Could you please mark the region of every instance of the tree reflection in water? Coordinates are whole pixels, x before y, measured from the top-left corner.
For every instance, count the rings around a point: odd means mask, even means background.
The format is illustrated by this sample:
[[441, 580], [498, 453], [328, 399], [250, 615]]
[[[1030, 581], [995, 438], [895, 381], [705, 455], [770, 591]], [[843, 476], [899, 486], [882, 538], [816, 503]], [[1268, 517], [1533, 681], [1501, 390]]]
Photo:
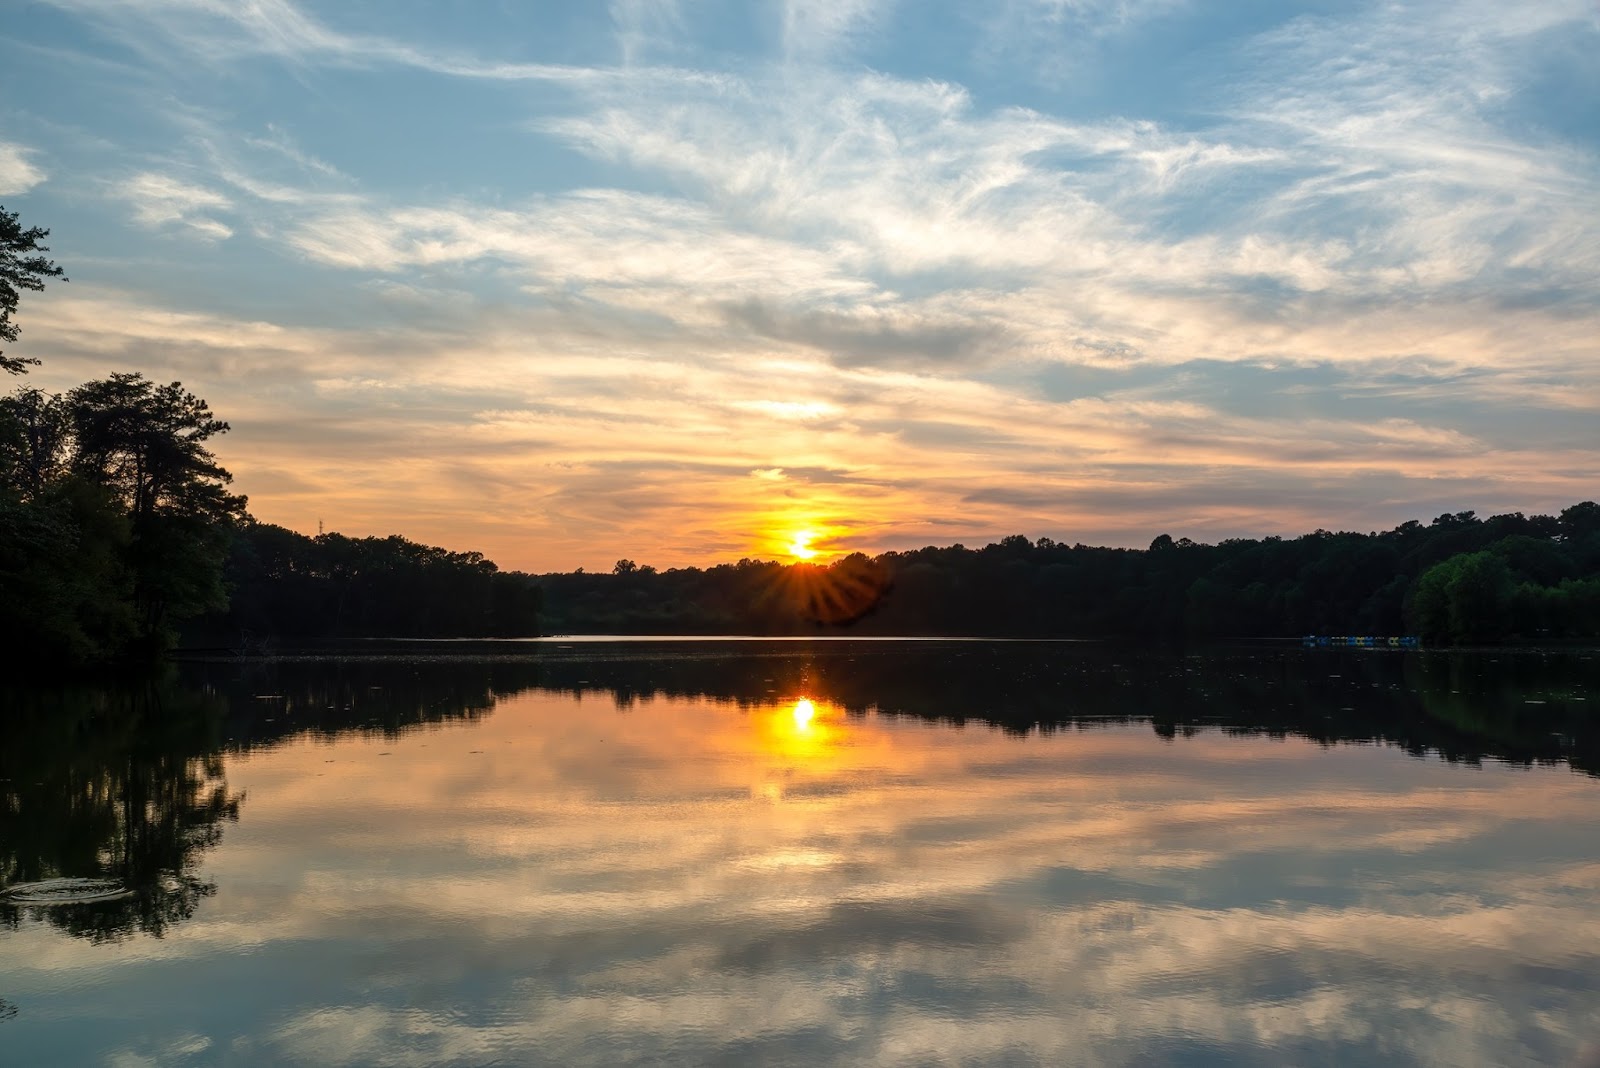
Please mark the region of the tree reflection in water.
[[42, 920], [94, 942], [114, 941], [136, 931], [161, 936], [173, 924], [191, 916], [216, 887], [195, 874], [202, 854], [220, 842], [223, 821], [237, 820], [241, 798], [228, 791], [216, 735], [225, 702], [213, 695], [165, 681], [124, 688], [9, 692], [4, 694], [6, 743], [0, 753], [0, 886], [68, 877], [112, 880], [132, 892], [116, 900], [47, 906], [0, 904], [0, 923], [15, 928], [26, 918]]
[[132, 891], [128, 895], [83, 903], [19, 904], [0, 895], [0, 925], [14, 929], [27, 920], [44, 922], [97, 943], [116, 941], [140, 932], [158, 937], [189, 916], [218, 888], [198, 874], [203, 855], [221, 841], [225, 823], [238, 820], [243, 796], [228, 789], [225, 757], [306, 733], [329, 739], [345, 733], [375, 733], [392, 737], [444, 719], [474, 719], [492, 708], [500, 692], [524, 690], [533, 683], [527, 667], [515, 670], [520, 682], [501, 682], [504, 671], [475, 662], [417, 664], [389, 659], [377, 661], [238, 662], [188, 670], [133, 684], [0, 690], [0, 889], [62, 878], [108, 880]]
[[394, 737], [438, 723], [487, 716], [501, 699], [532, 689], [603, 698], [608, 713], [656, 696], [723, 700], [780, 711], [789, 734], [801, 738], [827, 730], [829, 717], [881, 714], [990, 725], [1019, 734], [1142, 722], [1170, 739], [1207, 731], [1304, 737], [1327, 745], [1376, 742], [1463, 762], [1559, 763], [1600, 775], [1600, 735], [1589, 704], [1600, 695], [1593, 653], [1443, 653], [1234, 648], [1193, 653], [1062, 643], [680, 643], [671, 645], [452, 647], [452, 656], [376, 655], [187, 664], [163, 680], [132, 687], [0, 691], [0, 887], [64, 877], [115, 879], [133, 892], [122, 900], [48, 907], [0, 903], [0, 923], [13, 928], [31, 918], [99, 943], [141, 932], [160, 937], [217, 890], [198, 873], [204, 854], [221, 840], [225, 823], [238, 819], [243, 797], [228, 788], [225, 758], [306, 735], [327, 739], [350, 733]]

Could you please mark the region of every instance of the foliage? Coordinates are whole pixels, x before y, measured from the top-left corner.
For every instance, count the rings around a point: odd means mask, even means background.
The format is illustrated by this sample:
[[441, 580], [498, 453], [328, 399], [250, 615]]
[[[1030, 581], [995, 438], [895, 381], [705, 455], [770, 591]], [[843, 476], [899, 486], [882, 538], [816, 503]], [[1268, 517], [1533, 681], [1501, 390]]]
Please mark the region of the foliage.
[[1178, 638], [1291, 637], [1309, 633], [1390, 635], [1420, 633], [1437, 643], [1600, 638], [1600, 507], [1585, 501], [1554, 516], [1497, 515], [1483, 520], [1470, 511], [1443, 514], [1427, 525], [1412, 520], [1382, 534], [1318, 531], [1297, 538], [1231, 539], [1215, 546], [1162, 534], [1145, 551], [1076, 545], [1015, 535], [975, 551], [960, 545], [846, 558], [829, 566], [754, 561], [649, 574], [643, 566], [618, 567], [611, 573], [542, 575], [547, 627], [570, 633], [813, 633], [846, 623], [861, 634]]
[[75, 475], [110, 492], [129, 517], [131, 526], [130, 563], [134, 578], [134, 602], [141, 640], [157, 648], [170, 644], [169, 623], [227, 606], [222, 577], [234, 523], [243, 518], [245, 499], [225, 491], [232, 478], [204, 445], [211, 438], [228, 430], [228, 424], [214, 418], [207, 405], [176, 382], [159, 386], [138, 374], [123, 373], [78, 387], [66, 397], [75, 451], [70, 466]]
[[127, 520], [104, 493], [78, 479], [67, 479], [24, 502], [0, 493], [0, 642], [19, 664], [108, 660], [133, 643], [136, 631], [128, 553], [131, 540]]
[[213, 520], [235, 518], [242, 513], [244, 499], [228, 495], [223, 488], [233, 478], [203, 445], [208, 439], [229, 429], [228, 424], [214, 418], [205, 402], [184, 390], [178, 381], [160, 387], [137, 373], [117, 373], [102, 381], [88, 383], [70, 392], [67, 403], [75, 446], [73, 471], [113, 490], [137, 525], [160, 515], [188, 515]]
[[538, 634], [539, 590], [529, 575], [501, 571], [480, 553], [450, 551], [413, 542], [400, 536], [352, 538], [333, 532], [309, 537], [279, 526], [251, 521], [239, 528], [228, 563], [227, 578], [233, 590], [228, 608], [199, 622], [195, 639], [249, 645], [303, 637], [513, 637]]
[[222, 571], [233, 526], [243, 514], [244, 500], [225, 491], [231, 476], [205, 447], [206, 440], [227, 430], [200, 400], [175, 383], [161, 387], [136, 374], [116, 374], [57, 396], [26, 388], [0, 400], [0, 595], [0, 638], [37, 660], [79, 662], [145, 658], [171, 644], [173, 623], [227, 604]]
[[27, 664], [147, 661], [171, 646], [185, 623], [233, 645], [309, 636], [517, 636], [538, 633], [539, 590], [529, 576], [502, 573], [479, 553], [456, 553], [395, 537], [354, 539], [330, 533], [314, 539], [250, 519], [243, 498], [227, 492], [231, 477], [207, 446], [229, 427], [179, 383], [157, 384], [138, 374], [120, 373], [79, 386], [62, 397], [24, 388], [0, 400], [0, 639]]
[[[18, 307], [21, 290], [42, 291], [47, 278], [63, 277], [63, 271], [42, 254], [50, 250], [40, 242], [50, 233], [47, 229], [35, 227], [25, 229], [21, 226], [17, 212], [7, 212], [0, 205], [0, 341], [16, 342], [20, 329], [10, 320]], [[24, 373], [28, 365], [37, 364], [38, 360], [7, 357], [0, 351], [0, 369], [13, 374]]]

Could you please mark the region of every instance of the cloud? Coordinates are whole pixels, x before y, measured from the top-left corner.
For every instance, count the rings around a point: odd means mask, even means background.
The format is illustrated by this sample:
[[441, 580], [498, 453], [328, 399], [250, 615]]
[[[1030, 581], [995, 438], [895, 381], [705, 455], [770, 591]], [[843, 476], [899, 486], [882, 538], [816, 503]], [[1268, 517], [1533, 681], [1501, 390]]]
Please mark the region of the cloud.
[[[1345, 334], [1335, 352], [1368, 357], [1394, 351], [1392, 327], [1402, 298], [1451, 304], [1514, 299], [1532, 277], [1577, 293], [1594, 268], [1595, 222], [1585, 206], [1600, 190], [1584, 161], [1558, 148], [1539, 151], [1476, 131], [1476, 148], [1454, 147], [1420, 121], [1388, 147], [1393, 162], [1376, 168], [1378, 145], [1332, 143], [1333, 115], [1304, 120], [1292, 131], [1266, 101], [1240, 102], [1252, 117], [1201, 134], [1144, 122], [1074, 123], [1019, 109], [980, 112], [958, 87], [870, 76], [705, 94], [691, 87], [624, 107], [604, 97], [590, 114], [547, 122], [542, 127], [600, 158], [691, 183], [729, 227], [779, 235], [836, 255], [842, 268], [896, 291], [965, 293], [1003, 317], [1018, 349], [1072, 359], [1062, 335], [1149, 358], [1254, 358], [1297, 350], [1284, 325], [1303, 333], [1331, 327]], [[1550, 300], [1534, 295], [1523, 308], [1532, 336], [1543, 329]], [[1463, 357], [1469, 361], [1510, 359], [1514, 345]], [[1468, 150], [1484, 164], [1478, 172], [1460, 170]], [[1336, 181], [1340, 167], [1359, 185]]]
[[609, 7], [614, 22], [623, 66], [632, 67], [647, 53], [666, 49], [685, 28], [685, 18], [678, 0], [611, 0]]
[[[40, 384], [60, 389], [110, 366], [140, 365], [159, 378], [180, 377], [236, 427], [218, 446], [262, 518], [307, 530], [320, 518], [351, 534], [401, 532], [436, 543], [476, 547], [507, 567], [596, 566], [630, 553], [659, 567], [781, 552], [775, 535], [804, 524], [867, 552], [952, 539], [975, 542], [1019, 531], [1073, 540], [1145, 543], [1160, 530], [1212, 538], [1350, 525], [1367, 531], [1469, 505], [1483, 511], [1552, 511], [1584, 496], [1596, 453], [1580, 432], [1529, 443], [1491, 422], [1467, 433], [1460, 405], [1371, 413], [1340, 399], [1349, 381], [1369, 381], [1371, 373], [1343, 372], [1316, 389], [1317, 405], [1231, 401], [1228, 364], [1188, 369], [1173, 379], [1114, 369], [1092, 394], [1056, 399], [1006, 381], [992, 384], [904, 365], [846, 364], [812, 345], [763, 349], [709, 332], [641, 347], [626, 335], [595, 334], [586, 316], [561, 307], [496, 311], [468, 302], [440, 315], [373, 329], [359, 308], [349, 328], [298, 328], [149, 306], [149, 300], [77, 286], [42, 295], [34, 310], [54, 325], [40, 344]], [[1487, 381], [1477, 411], [1501, 404]]]
[[[221, 72], [243, 58], [269, 57], [294, 65], [322, 65], [354, 69], [405, 68], [446, 76], [502, 82], [582, 83], [615, 80], [623, 71], [566, 64], [499, 61], [406, 42], [382, 35], [344, 33], [287, 0], [251, 0], [243, 4], [220, 0], [157, 0], [145, 5], [122, 0], [42, 0], [111, 29], [152, 64], [174, 65], [174, 44], [185, 62], [196, 59]], [[668, 4], [637, 0], [620, 8], [625, 39], [634, 41], [642, 19], [660, 24], [669, 10]], [[692, 78], [691, 72], [668, 70], [626, 72], [629, 77]]]
[[[535, 125], [598, 159], [628, 166], [646, 186], [664, 178], [693, 185], [673, 214], [700, 213], [696, 226], [729, 242], [776, 241], [829, 267], [869, 300], [876, 289], [973, 294], [975, 276], [1010, 293], [1004, 309], [1017, 350], [1072, 358], [1061, 334], [1153, 358], [1253, 358], [1273, 353], [1248, 335], [1268, 316], [1349, 323], [1402, 295], [1459, 301], [1493, 292], [1509, 300], [1536, 277], [1542, 290], [1579, 293], [1596, 268], [1596, 225], [1585, 207], [1597, 192], [1592, 166], [1558, 145], [1530, 146], [1492, 128], [1461, 83], [1503, 77], [1496, 48], [1479, 45], [1464, 63], [1411, 63], [1416, 43], [1439, 28], [1415, 16], [1392, 13], [1362, 29], [1364, 66], [1354, 72], [1335, 58], [1349, 34], [1345, 23], [1302, 18], [1247, 42], [1257, 76], [1219, 91], [1229, 120], [1191, 131], [1144, 120], [1070, 121], [1021, 108], [979, 109], [959, 84], [817, 70], [655, 79], [660, 72], [590, 70], [572, 84], [586, 106]], [[291, 232], [299, 249], [325, 260], [378, 269], [506, 255], [511, 250], [467, 233], [485, 219], [516, 233], [524, 218], [465, 205], [384, 207], [304, 223]], [[258, 44], [306, 57], [379, 56], [439, 73], [465, 74], [477, 61], [441, 65], [404, 46], [342, 35], [281, 1], [230, 18]], [[1030, 18], [1110, 27], [1153, 17], [1148, 4], [1020, 4]], [[812, 27], [820, 37], [890, 17], [891, 8], [786, 5], [785, 22]], [[1566, 9], [1540, 19], [1495, 19], [1477, 8], [1465, 28], [1492, 41], [1558, 24]], [[687, 16], [676, 7], [623, 5], [618, 25], [680, 25]], [[197, 0], [174, 7], [201, 21], [222, 16]], [[641, 195], [615, 188], [587, 193], [615, 204]], [[1151, 319], [1163, 320], [1168, 345], [1150, 345]], [[1369, 338], [1356, 351], [1376, 356]]]
[[1054, 87], [1083, 82], [1094, 69], [1095, 48], [1108, 40], [1127, 34], [1146, 24], [1189, 8], [1189, 0], [998, 0], [985, 6], [977, 42], [977, 55], [986, 68], [1012, 75], [1020, 73], [1031, 80]]
[[[140, 88], [178, 120], [168, 127], [69, 140], [86, 176], [125, 174], [131, 158], [162, 160], [110, 186], [138, 226], [218, 244], [252, 278], [222, 305], [193, 292], [194, 245], [137, 261], [105, 252], [108, 288], [29, 303], [31, 345], [76, 372], [134, 359], [186, 376], [235, 421], [241, 456], [281, 474], [254, 502], [266, 516], [306, 528], [336, 500], [346, 528], [476, 542], [509, 566], [592, 566], [623, 555], [669, 565], [761, 551], [772, 528], [804, 521], [871, 549], [1016, 532], [1146, 544], [1153, 533], [1258, 534], [1348, 523], [1374, 530], [1435, 508], [1550, 509], [1590, 494], [1600, 326], [1600, 174], [1593, 145], [1512, 110], [1538, 74], [1540, 41], [1597, 32], [1585, 4], [1370, 5], [1329, 15], [1261, 10], [1223, 21], [1187, 4], [1051, 0], [997, 6], [773, 3], [733, 20], [718, 6], [622, 0], [522, 48], [490, 14], [429, 34], [390, 10], [259, 1], [49, 2], [139, 58]], [[1049, 51], [1072, 63], [1150, 65], [1138, 92], [1072, 93], [1025, 69]], [[390, 100], [419, 101], [398, 133], [357, 119]], [[997, 75], [988, 48], [1037, 42]], [[1184, 63], [1170, 62], [1167, 37], [1193, 35]], [[122, 64], [95, 76], [129, 82]]]
[[843, 365], [855, 364], [927, 366], [945, 362], [968, 364], [981, 362], [984, 356], [1003, 351], [1003, 327], [997, 323], [984, 323], [969, 315], [906, 306], [905, 302], [850, 307], [842, 310], [811, 309], [791, 310], [754, 298], [726, 306], [727, 320], [762, 337], [797, 343], [825, 354]]
[[[253, 148], [262, 149], [286, 159], [302, 171], [313, 175], [349, 182], [350, 178], [333, 165], [304, 151], [285, 130], [274, 124], [268, 124], [266, 135], [261, 137], [245, 137], [243, 143]], [[237, 171], [232, 171], [235, 176], [239, 176]]]
[[114, 194], [132, 204], [134, 220], [140, 225], [152, 229], [177, 228], [203, 240], [216, 241], [231, 237], [234, 229], [213, 217], [215, 213], [232, 209], [230, 198], [212, 189], [153, 172], [143, 172], [118, 183]]
[[584, 291], [650, 307], [657, 289], [670, 289], [674, 300], [688, 292], [701, 294], [700, 301], [750, 290], [765, 292], [783, 287], [798, 298], [829, 299], [870, 293], [870, 283], [840, 274], [827, 254], [782, 239], [725, 228], [705, 207], [684, 200], [607, 190], [594, 190], [535, 200], [520, 208], [488, 208], [467, 204], [433, 207], [350, 206], [309, 212], [285, 236], [289, 244], [318, 262], [371, 272], [496, 260], [526, 273], [529, 285], [584, 286]]
[[810, 58], [823, 56], [845, 46], [886, 16], [894, 0], [781, 0], [782, 20], [782, 36], [785, 52], [791, 58]]
[[186, 51], [216, 63], [250, 54], [265, 54], [290, 59], [315, 58], [345, 62], [363, 61], [418, 62], [421, 54], [410, 48], [379, 37], [339, 33], [288, 0], [250, 0], [244, 3], [230, 3], [219, 0], [160, 0], [135, 4], [120, 0], [47, 0], [54, 5], [89, 19], [127, 28], [129, 43], [137, 43], [153, 30], [182, 44]]
[[19, 195], [25, 193], [46, 180], [47, 174], [28, 159], [34, 153], [26, 147], [13, 143], [0, 141], [0, 195]]

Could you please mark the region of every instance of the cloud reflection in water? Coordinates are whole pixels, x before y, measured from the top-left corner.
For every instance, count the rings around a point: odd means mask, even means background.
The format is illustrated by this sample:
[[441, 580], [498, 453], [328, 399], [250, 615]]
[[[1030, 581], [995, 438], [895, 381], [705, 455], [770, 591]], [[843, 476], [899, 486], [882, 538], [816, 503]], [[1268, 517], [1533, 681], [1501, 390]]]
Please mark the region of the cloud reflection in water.
[[1564, 768], [1460, 767], [1386, 748], [1209, 732], [1167, 740], [1142, 723], [1027, 734], [849, 712], [812, 664], [812, 686], [751, 701], [655, 696], [616, 704], [542, 689], [511, 694], [477, 721], [391, 736], [298, 737], [229, 760], [229, 785], [249, 794], [248, 813], [207, 860], [220, 894], [170, 937], [105, 950], [27, 927], [0, 941], [23, 1011], [6, 1025], [18, 1036], [47, 994], [53, 1012], [142, 1018], [146, 1037], [99, 1050], [117, 1063], [291, 1063], [339, 1065], [534, 1064], [1356, 1064], [1497, 1065], [1569, 1061], [1600, 1012], [1600, 834], [1593, 819], [1597, 782]]

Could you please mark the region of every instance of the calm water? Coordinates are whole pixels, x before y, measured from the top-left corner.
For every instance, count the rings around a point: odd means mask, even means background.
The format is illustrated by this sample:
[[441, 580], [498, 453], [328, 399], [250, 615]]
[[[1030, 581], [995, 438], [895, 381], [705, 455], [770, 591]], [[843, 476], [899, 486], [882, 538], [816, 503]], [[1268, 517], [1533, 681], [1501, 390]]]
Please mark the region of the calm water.
[[0, 886], [68, 876], [110, 878], [115, 901], [0, 905], [0, 1062], [9, 1065], [1025, 1065], [1588, 1065], [1600, 1030], [1600, 669], [1595, 652], [1460, 654], [1278, 650], [1171, 654], [1067, 644], [545, 644], [506, 652], [186, 664], [170, 682], [133, 691], [0, 692]]

